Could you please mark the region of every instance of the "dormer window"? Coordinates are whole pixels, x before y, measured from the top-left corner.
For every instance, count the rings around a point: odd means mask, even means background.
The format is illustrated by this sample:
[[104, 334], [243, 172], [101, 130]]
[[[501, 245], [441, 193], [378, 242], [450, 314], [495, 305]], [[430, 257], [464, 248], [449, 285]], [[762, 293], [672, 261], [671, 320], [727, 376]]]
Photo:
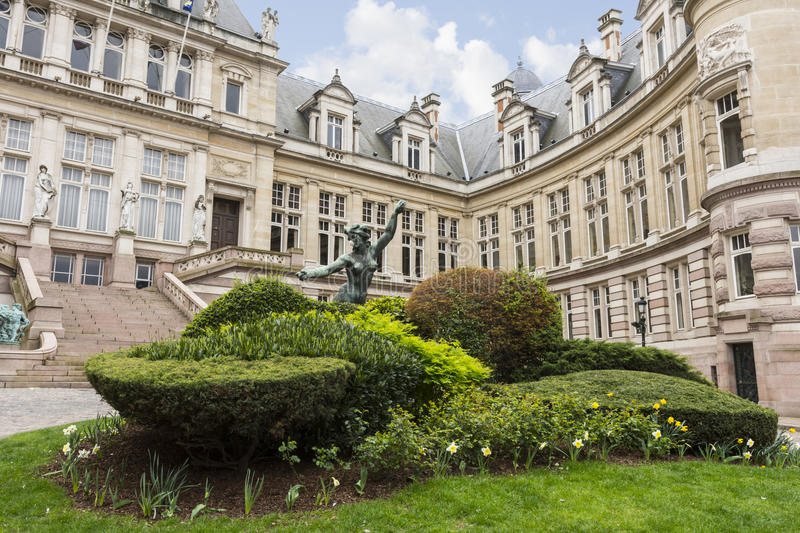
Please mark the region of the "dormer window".
[[41, 59], [43, 55], [47, 22], [47, 12], [40, 8], [33, 6], [28, 6], [25, 12], [25, 17], [23, 29], [23, 36], [21, 54], [38, 59]]
[[117, 80], [122, 80], [122, 71], [124, 60], [123, 52], [124, 52], [125, 39], [122, 34], [114, 32], [108, 32], [106, 39], [106, 45], [103, 62], [103, 76]]
[[93, 37], [93, 28], [88, 23], [78, 21], [74, 24], [70, 63], [71, 68], [87, 72], [90, 70], [91, 53], [91, 45]]
[[344, 121], [343, 117], [328, 114], [327, 139], [327, 146], [341, 151], [343, 144], [343, 127]]
[[416, 170], [420, 170], [420, 160], [421, 148], [422, 140], [409, 137], [408, 140], [408, 157], [407, 164], [409, 168]]
[[590, 125], [594, 120], [594, 110], [593, 93], [593, 89], [589, 89], [589, 90], [581, 94], [581, 99], [583, 106], [583, 110], [584, 126]]
[[525, 148], [524, 131], [520, 129], [512, 135], [514, 164], [522, 162], [525, 158]]
[[147, 65], [147, 88], [153, 91], [161, 92], [163, 90], [163, 86], [165, 59], [166, 55], [164, 50], [161, 46], [155, 45], [151, 45], [149, 48], [149, 57]]
[[666, 46], [664, 32], [664, 26], [662, 25], [657, 29], [653, 32], [653, 36], [655, 45], [656, 54], [657, 68], [663, 66], [666, 60]]
[[192, 57], [186, 54], [182, 54], [178, 67], [175, 85], [175, 95], [180, 98], [187, 99], [191, 97], [192, 76], [193, 62]]

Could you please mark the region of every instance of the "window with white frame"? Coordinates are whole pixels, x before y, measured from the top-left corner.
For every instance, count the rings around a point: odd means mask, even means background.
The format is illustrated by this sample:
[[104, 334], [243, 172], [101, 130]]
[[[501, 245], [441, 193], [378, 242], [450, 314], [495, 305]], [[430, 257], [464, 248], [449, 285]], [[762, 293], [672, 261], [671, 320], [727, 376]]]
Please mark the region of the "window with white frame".
[[8, 34], [10, 25], [11, 11], [11, 4], [10, 0], [0, 0], [0, 49], [4, 49], [8, 47]]
[[46, 37], [46, 30], [48, 18], [47, 11], [36, 6], [28, 5], [25, 11], [23, 30], [23, 36], [21, 54], [38, 59], [42, 59]]
[[412, 169], [420, 170], [421, 150], [422, 140], [410, 137], [408, 139], [408, 153], [407, 166]]
[[373, 221], [373, 210], [374, 204], [370, 201], [362, 201], [362, 222], [364, 223], [371, 224]]
[[158, 218], [158, 211], [160, 184], [147, 181], [141, 181], [141, 190], [139, 202], [139, 214], [137, 232], [137, 236], [148, 238], [155, 238], [156, 234]]
[[581, 93], [580, 97], [582, 102], [584, 126], [590, 125], [595, 119], [594, 108], [593, 93], [593, 89], [589, 89], [588, 91]]
[[85, 134], [72, 131], [67, 131], [66, 133], [64, 147], [64, 159], [75, 161], [85, 161], [86, 157], [87, 135]]
[[97, 166], [106, 167], [113, 167], [114, 149], [114, 140], [98, 137], [93, 137], [92, 160], [92, 164]]
[[225, 102], [225, 110], [230, 113], [236, 114], [240, 114], [242, 91], [243, 87], [242, 84], [231, 81], [226, 81]]
[[666, 52], [665, 33], [664, 26], [662, 25], [652, 32], [655, 51], [656, 68], [663, 66], [666, 60]]
[[[645, 240], [649, 234], [649, 220], [647, 200], [646, 173], [644, 154], [643, 150], [638, 150], [622, 160], [623, 182], [621, 193], [625, 207], [626, 224], [628, 241], [631, 245], [640, 240]], [[633, 166], [636, 170], [634, 176]]]
[[481, 264], [481, 268], [488, 268], [496, 270], [500, 269], [499, 239], [497, 237], [499, 233], [499, 219], [498, 214], [492, 214], [478, 219], [479, 229], [479, 240], [478, 244]]
[[191, 99], [192, 87], [193, 58], [189, 55], [185, 53], [181, 55], [176, 75], [175, 88], [175, 96], [184, 99]]
[[[386, 213], [387, 205], [365, 200], [362, 203], [362, 222], [369, 227], [371, 235], [374, 230], [375, 240], [379, 239], [383, 235], [386, 222]], [[376, 259], [378, 265], [377, 272], [383, 272], [384, 268], [386, 255], [386, 249], [384, 248]]]
[[320, 215], [326, 216], [330, 215], [330, 208], [331, 194], [326, 192], [319, 192], [319, 208], [318, 210]]
[[142, 173], [146, 175], [161, 177], [162, 159], [162, 151], [149, 148], [144, 148], [142, 168]]
[[565, 337], [568, 339], [574, 339], [574, 318], [572, 298], [570, 294], [566, 294], [563, 298], [564, 306], [564, 313], [566, 317], [566, 322], [565, 326], [566, 328]]
[[331, 263], [345, 251], [345, 241], [344, 224], [336, 223], [330, 220], [319, 220], [319, 232], [318, 237], [320, 264], [325, 265]]
[[790, 242], [793, 261], [795, 279], [797, 292], [800, 292], [800, 225], [792, 225], [790, 228]]
[[630, 244], [634, 244], [637, 238], [636, 227], [636, 219], [635, 202], [634, 198], [635, 192], [634, 190], [628, 190], [623, 193], [624, 198], [627, 227], [628, 243]]
[[284, 205], [284, 190], [285, 186], [281, 183], [273, 183], [272, 190], [272, 206], [283, 207]]
[[107, 232], [108, 207], [110, 194], [111, 176], [102, 173], [92, 172], [90, 178], [89, 195], [86, 226], [88, 231]]
[[718, 132], [721, 152], [723, 157], [723, 168], [729, 168], [744, 162], [742, 132], [739, 110], [739, 105], [737, 92], [735, 90], [716, 100], [716, 105]]
[[81, 284], [93, 286], [102, 286], [103, 282], [104, 266], [105, 260], [100, 257], [85, 256], [83, 260], [83, 266], [81, 280]]
[[181, 227], [183, 207], [184, 189], [172, 186], [166, 186], [166, 194], [164, 220], [163, 237], [164, 241], [180, 242], [181, 238]]
[[676, 155], [682, 155], [685, 149], [684, 146], [684, 136], [682, 124], [680, 122], [675, 125], [674, 130], [675, 135], [676, 151]]
[[111, 31], [107, 34], [103, 60], [103, 76], [115, 80], [121, 80], [123, 75], [124, 61], [125, 37], [120, 33]]
[[343, 130], [344, 118], [336, 115], [328, 114], [327, 137], [327, 146], [341, 151], [343, 144]]
[[605, 172], [601, 171], [596, 174], [584, 180], [585, 197], [586, 201], [585, 206], [589, 255], [593, 257], [610, 251], [610, 230], [609, 213], [607, 199], [607, 184]]
[[301, 210], [301, 187], [297, 186], [290, 185], [288, 190], [287, 207], [294, 210]]
[[629, 157], [622, 160], [623, 185], [627, 185], [631, 184], [633, 180]]
[[346, 210], [345, 208], [346, 204], [346, 200], [345, 196], [341, 195], [335, 195], [334, 212], [334, 216], [337, 218], [346, 218]]
[[73, 26], [73, 33], [71, 46], [70, 65], [72, 69], [87, 72], [91, 69], [92, 46], [94, 35], [93, 29], [91, 25], [82, 21], [76, 21]]
[[50, 279], [52, 282], [72, 284], [74, 273], [75, 254], [53, 253], [51, 261], [51, 272]]
[[512, 209], [513, 227], [512, 233], [514, 244], [515, 267], [518, 269], [530, 268], [534, 268], [536, 264], [535, 253], [535, 247], [534, 206], [532, 201], [524, 205], [516, 207]]
[[411, 278], [420, 279], [424, 277], [424, 237], [420, 236], [402, 235], [402, 269], [404, 277]]
[[164, 90], [164, 82], [166, 53], [164, 48], [155, 44], [149, 45], [146, 78], [146, 84], [148, 89], [152, 91], [161, 92]]
[[[661, 171], [664, 184], [666, 204], [666, 211], [669, 229], [673, 229], [682, 225], [687, 221], [690, 210], [689, 199], [689, 187], [686, 163], [683, 148], [677, 148], [679, 140], [682, 146], [682, 124], [678, 123], [670, 128], [660, 136], [661, 144], [662, 166]], [[676, 147], [673, 151], [672, 142], [676, 142]]]
[[0, 181], [0, 219], [13, 220], [21, 220], [22, 203], [25, 189], [25, 177], [27, 173], [28, 160], [7, 156], [3, 157], [3, 167], [2, 178]]
[[553, 267], [563, 266], [570, 263], [572, 259], [571, 223], [570, 212], [570, 201], [568, 188], [564, 188], [556, 193], [552, 193], [548, 198], [550, 216], [548, 220], [548, 226], [550, 230], [550, 240], [551, 262]]
[[8, 122], [5, 147], [26, 152], [30, 150], [30, 145], [32, 122], [24, 121], [16, 119], [9, 119]]
[[300, 222], [302, 213], [300, 211], [300, 199], [301, 191], [300, 187], [279, 183], [273, 183], [272, 200], [270, 250], [275, 251], [286, 251], [300, 246]]
[[602, 291], [608, 287], [597, 287], [590, 290], [590, 295], [592, 307], [592, 319], [593, 333], [594, 337], [599, 339], [606, 337], [605, 333], [607, 329], [605, 309], [606, 309], [605, 302]]
[[439, 272], [443, 272], [448, 269], [452, 269], [457, 268], [458, 264], [459, 239], [458, 230], [458, 219], [441, 216], [438, 217], [437, 234], [439, 239], [438, 246], [438, 264]]
[[62, 167], [61, 183], [59, 193], [59, 202], [57, 222], [58, 226], [70, 228], [78, 228], [83, 178], [83, 170], [70, 167]]
[[753, 295], [754, 276], [751, 264], [752, 255], [749, 238], [749, 233], [742, 233], [731, 237], [731, 257], [733, 266], [735, 290], [736, 298], [744, 297]]
[[525, 158], [525, 147], [524, 130], [520, 129], [512, 134], [513, 152], [513, 159], [515, 164], [522, 162]]
[[135, 269], [135, 285], [136, 289], [146, 288], [152, 286], [154, 277], [155, 266], [154, 262], [148, 261], [137, 261]]
[[376, 222], [378, 225], [385, 226], [387, 219], [387, 204], [378, 204], [376, 207]]
[[186, 163], [186, 156], [182, 154], [168, 153], [167, 156], [167, 179], [181, 181], [185, 181]]
[[686, 293], [686, 281], [683, 276], [684, 269], [679, 266], [670, 269], [670, 274], [672, 289], [675, 324], [675, 330], [682, 330], [686, 329], [686, 304], [687, 300]]

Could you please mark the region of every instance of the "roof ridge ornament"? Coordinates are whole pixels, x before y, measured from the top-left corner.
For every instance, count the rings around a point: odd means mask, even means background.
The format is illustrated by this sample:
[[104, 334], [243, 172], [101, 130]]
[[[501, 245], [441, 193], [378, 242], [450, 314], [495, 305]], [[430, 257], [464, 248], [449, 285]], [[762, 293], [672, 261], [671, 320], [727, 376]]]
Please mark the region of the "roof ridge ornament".
[[339, 73], [339, 69], [337, 67], [335, 70], [335, 73], [331, 81], [331, 83], [336, 83], [340, 84], [342, 83], [341, 80]]
[[410, 109], [419, 111], [420, 109], [418, 104], [416, 94], [413, 98], [413, 100]]
[[518, 69], [522, 69], [523, 67], [523, 62], [520, 55], [519, 57], [518, 55], [517, 64]]

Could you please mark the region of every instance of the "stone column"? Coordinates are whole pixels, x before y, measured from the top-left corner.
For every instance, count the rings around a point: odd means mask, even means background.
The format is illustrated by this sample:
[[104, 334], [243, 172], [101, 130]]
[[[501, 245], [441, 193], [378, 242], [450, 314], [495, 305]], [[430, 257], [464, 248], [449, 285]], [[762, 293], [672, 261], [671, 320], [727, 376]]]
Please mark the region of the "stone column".
[[212, 106], [213, 66], [214, 53], [201, 50], [197, 52], [195, 59], [196, 63], [196, 81], [194, 85], [194, 101], [199, 104], [206, 106]]
[[541, 140], [540, 135], [541, 123], [537, 120], [533, 120], [531, 123], [531, 142], [530, 155], [538, 153], [540, 149]]
[[94, 50], [94, 54], [90, 71], [95, 75], [101, 75], [103, 70], [103, 65], [104, 53], [106, 45], [108, 30], [106, 19], [98, 17], [95, 21], [94, 28], [95, 33]]
[[304, 229], [301, 236], [301, 241], [304, 251], [304, 259], [314, 261], [319, 265], [319, 247], [318, 243], [319, 221], [319, 195], [320, 189], [319, 182], [306, 177], [306, 184], [305, 191], [303, 191], [305, 207], [303, 220], [304, 224]]
[[22, 30], [25, 14], [25, 0], [14, 0], [11, 12], [11, 17], [7, 40], [9, 52], [17, 52], [21, 49], [23, 33]]
[[751, 96], [749, 85], [748, 70], [742, 69], [737, 72], [737, 89], [739, 105], [739, 114], [742, 132], [741, 133], [743, 144], [743, 154], [746, 162], [751, 163], [756, 161], [758, 152], [756, 145], [756, 133], [754, 126]]
[[601, 103], [595, 118], [596, 118], [610, 110], [612, 105], [611, 86], [611, 76], [608, 72], [601, 74], [599, 83]]
[[167, 53], [165, 69], [164, 91], [167, 95], [174, 96], [175, 92], [175, 85], [177, 68], [178, 54], [181, 43], [170, 41], [167, 47]]
[[73, 31], [73, 25], [77, 14], [75, 10], [55, 2], [50, 2], [50, 17], [48, 25], [48, 34], [42, 59], [48, 63], [47, 69], [50, 76], [54, 78], [58, 76], [65, 77], [66, 71], [70, 66], [70, 55]]
[[146, 85], [146, 73], [148, 54], [148, 49], [151, 35], [141, 30], [134, 28], [130, 28], [127, 33], [125, 74], [123, 82], [129, 86], [129, 94], [134, 100], [143, 98]]
[[700, 144], [704, 149], [706, 165], [706, 172], [709, 177], [719, 172], [722, 169], [720, 148], [719, 144], [714, 103], [697, 95], [695, 99], [695, 103], [698, 109], [701, 123], [701, 131]]
[[320, 115], [319, 111], [315, 110], [311, 110], [309, 113], [309, 140], [312, 142], [319, 142], [320, 136], [319, 132], [320, 126]]

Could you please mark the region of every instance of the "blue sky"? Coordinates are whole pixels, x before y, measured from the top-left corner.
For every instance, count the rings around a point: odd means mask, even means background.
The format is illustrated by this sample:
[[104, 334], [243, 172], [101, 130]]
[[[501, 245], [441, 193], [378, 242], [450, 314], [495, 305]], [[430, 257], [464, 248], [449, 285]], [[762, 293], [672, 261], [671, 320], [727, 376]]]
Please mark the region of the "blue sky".
[[575, 57], [582, 37], [594, 52], [601, 51], [597, 19], [612, 7], [623, 11], [623, 38], [639, 27], [633, 18], [639, 0], [614, 0], [613, 5], [591, 0], [504, 2], [438, 0], [434, 2], [395, 0], [347, 0], [320, 2], [286, 0], [238, 0], [239, 5], [255, 29], [260, 29], [260, 14], [268, 6], [278, 10], [279, 22], [276, 39], [280, 47], [279, 57], [290, 63], [289, 71], [323, 82], [329, 81], [335, 68], [339, 68], [343, 81], [354, 93], [402, 108], [408, 107], [414, 95], [421, 97], [430, 92], [440, 93], [442, 102], [441, 119], [447, 122], [458, 123], [491, 110], [491, 86], [515, 68], [517, 56], [546, 83], [564, 75]]

